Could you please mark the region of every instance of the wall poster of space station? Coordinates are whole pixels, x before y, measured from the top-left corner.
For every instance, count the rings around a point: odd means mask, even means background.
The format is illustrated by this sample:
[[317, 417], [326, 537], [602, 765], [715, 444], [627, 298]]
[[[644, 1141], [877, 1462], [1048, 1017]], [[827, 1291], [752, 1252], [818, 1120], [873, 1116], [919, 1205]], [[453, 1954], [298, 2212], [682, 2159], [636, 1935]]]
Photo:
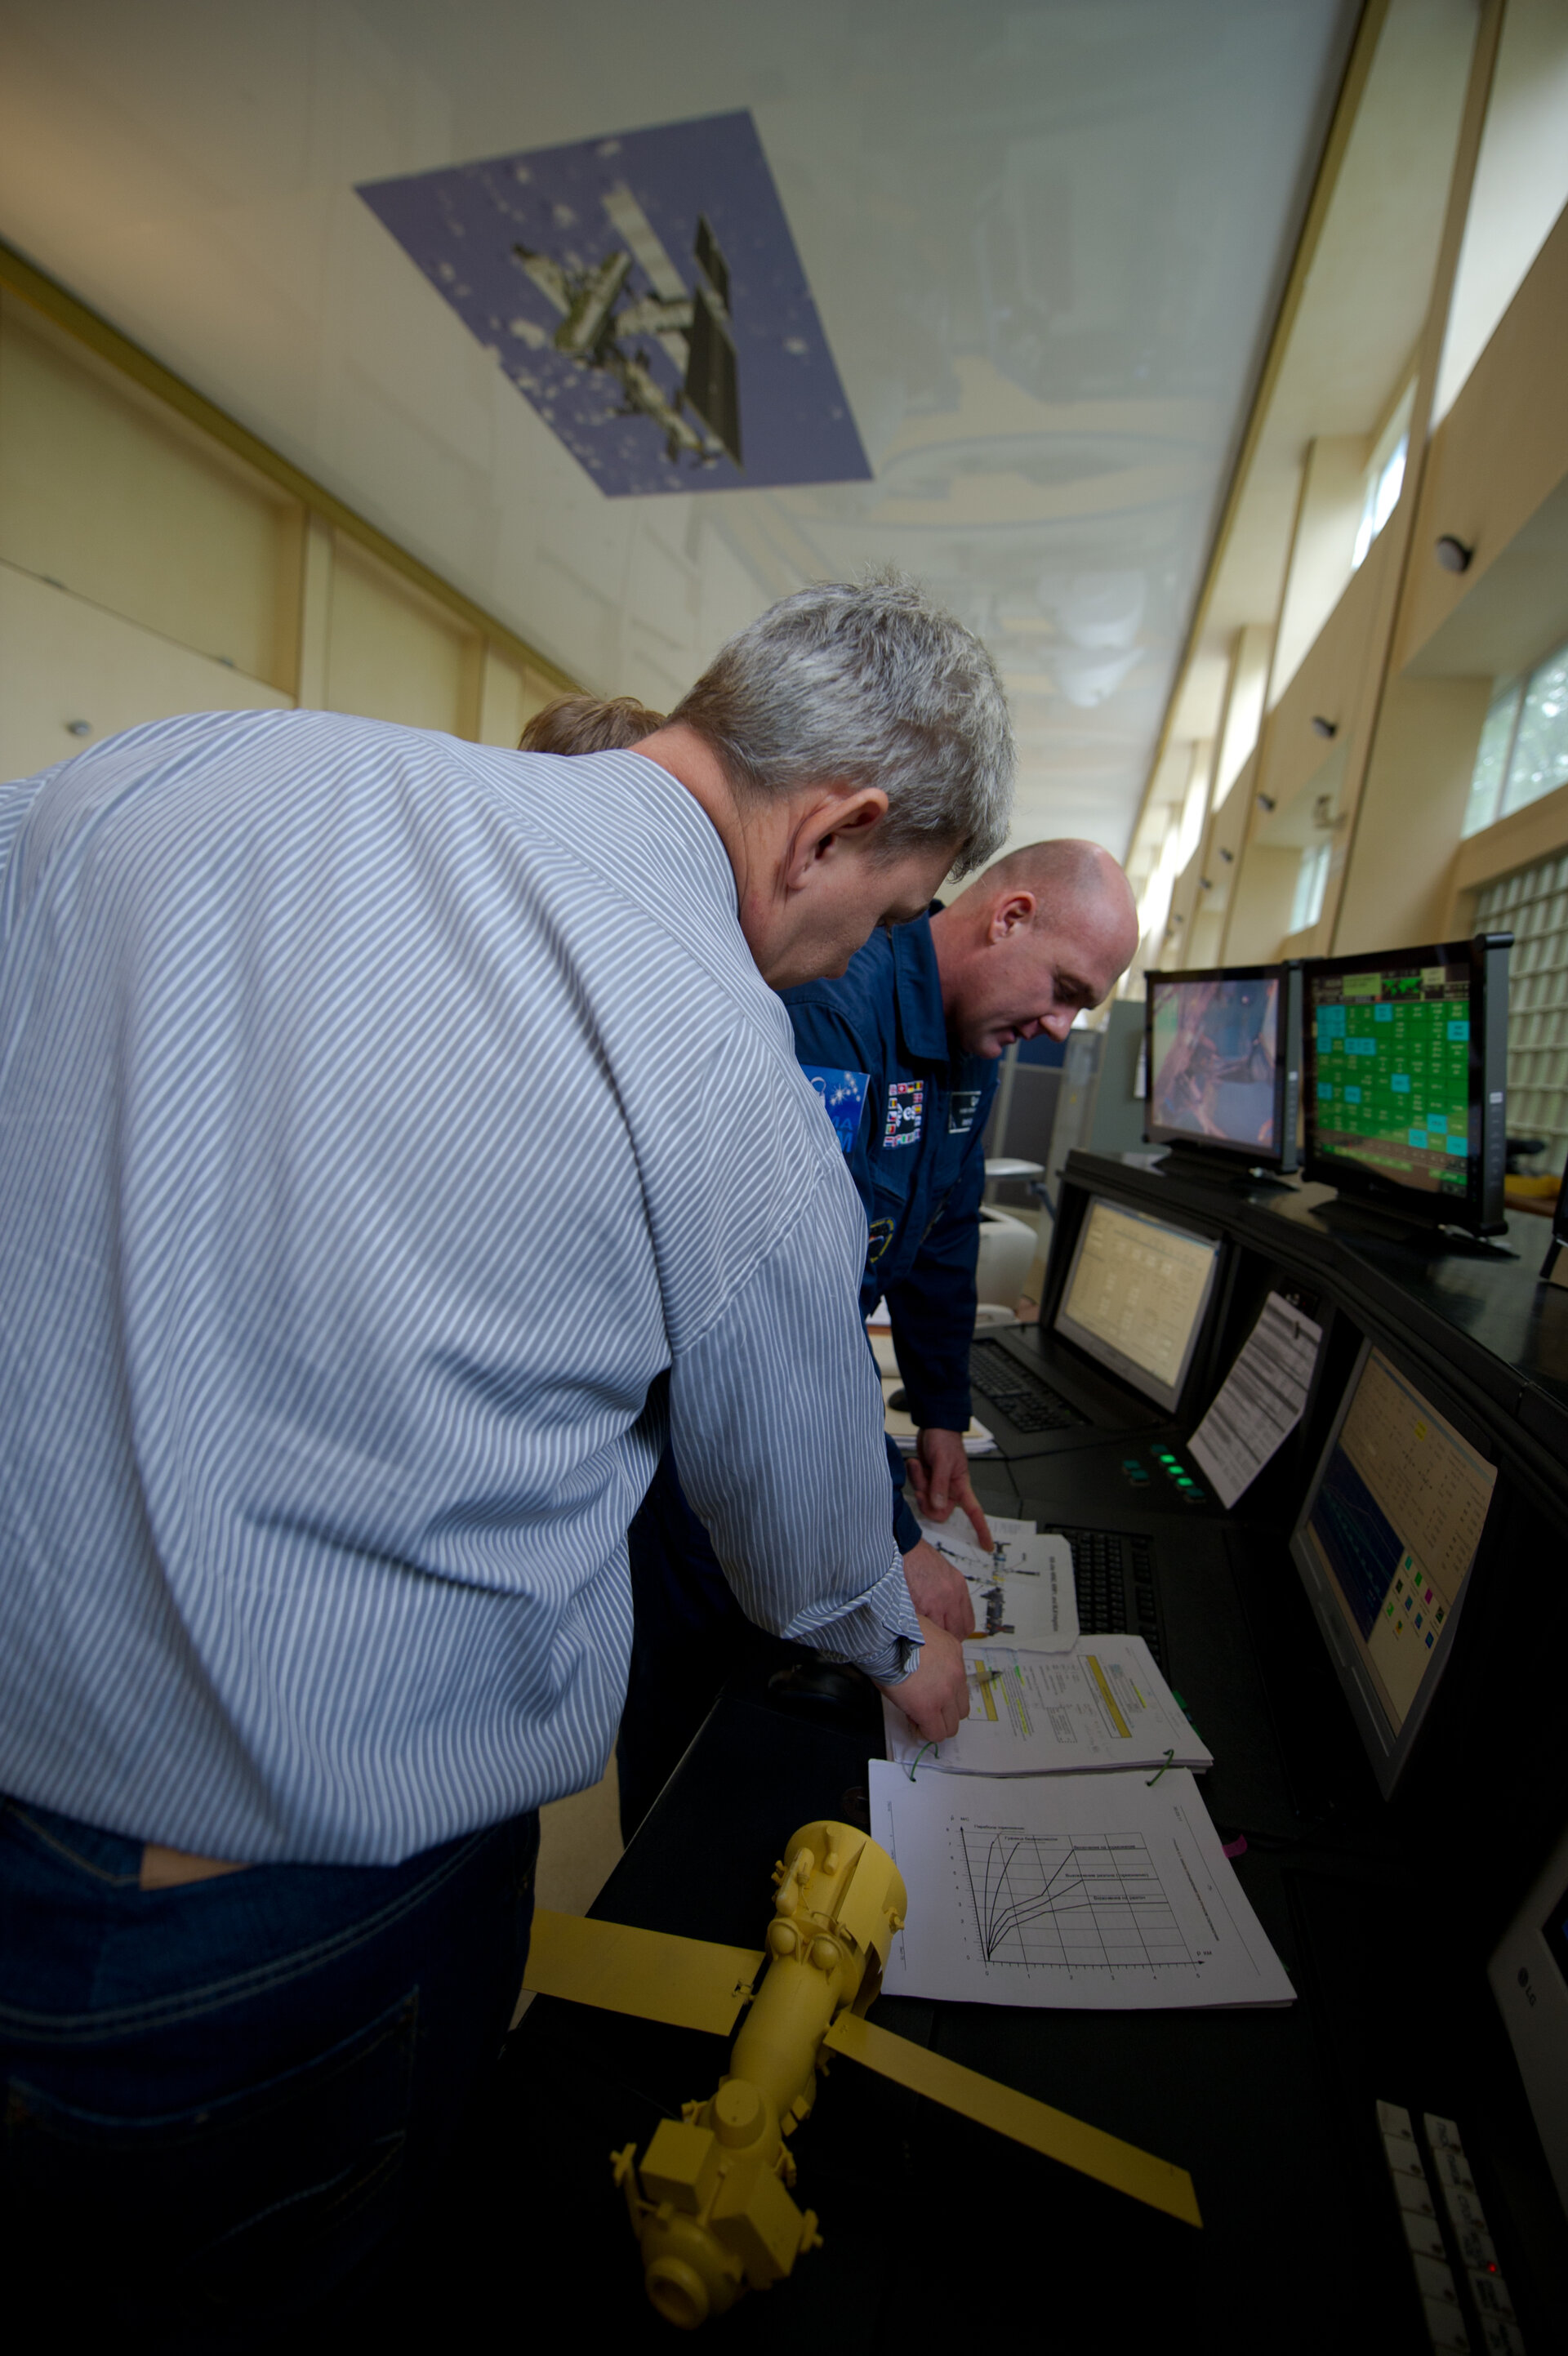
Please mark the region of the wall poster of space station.
[[871, 473], [750, 112], [739, 112], [362, 185], [359, 193], [603, 491], [611, 496], [867, 479]]

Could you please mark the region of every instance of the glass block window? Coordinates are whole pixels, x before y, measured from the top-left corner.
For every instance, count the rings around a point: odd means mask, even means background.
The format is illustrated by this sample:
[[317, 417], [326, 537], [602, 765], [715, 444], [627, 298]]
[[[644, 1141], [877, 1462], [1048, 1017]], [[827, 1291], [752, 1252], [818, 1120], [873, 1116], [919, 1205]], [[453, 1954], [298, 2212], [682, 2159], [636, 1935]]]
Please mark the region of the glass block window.
[[1552, 654], [1522, 680], [1500, 681], [1483, 728], [1461, 835], [1467, 837], [1568, 783], [1568, 645]]
[[1545, 1168], [1560, 1174], [1568, 1151], [1568, 851], [1550, 856], [1484, 887], [1477, 898], [1476, 927], [1484, 931], [1512, 930], [1516, 941], [1510, 958], [1507, 1126], [1510, 1135], [1535, 1135], [1549, 1141]]

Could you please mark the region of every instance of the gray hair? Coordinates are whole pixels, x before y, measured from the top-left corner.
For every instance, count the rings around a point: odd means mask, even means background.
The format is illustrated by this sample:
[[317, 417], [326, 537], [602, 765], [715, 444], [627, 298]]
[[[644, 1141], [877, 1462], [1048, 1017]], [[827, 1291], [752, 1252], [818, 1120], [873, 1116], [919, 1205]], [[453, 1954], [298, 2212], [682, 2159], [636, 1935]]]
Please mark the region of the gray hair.
[[886, 791], [890, 808], [877, 832], [879, 852], [890, 860], [915, 849], [954, 845], [953, 872], [961, 876], [993, 856], [1004, 841], [1011, 812], [1015, 755], [1004, 697], [993, 663], [982, 643], [908, 579], [886, 573], [853, 585], [825, 584], [782, 599], [727, 643], [670, 716], [705, 739], [737, 792], [770, 798], [819, 781]]

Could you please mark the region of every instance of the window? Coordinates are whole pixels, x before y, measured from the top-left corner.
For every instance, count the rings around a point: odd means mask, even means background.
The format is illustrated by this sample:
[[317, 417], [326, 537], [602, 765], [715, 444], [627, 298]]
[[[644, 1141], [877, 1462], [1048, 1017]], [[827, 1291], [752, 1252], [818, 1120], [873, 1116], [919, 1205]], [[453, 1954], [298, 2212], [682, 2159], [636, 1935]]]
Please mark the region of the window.
[[1475, 924], [1479, 931], [1512, 930], [1516, 939], [1510, 961], [1507, 1124], [1509, 1134], [1547, 1140], [1546, 1168], [1559, 1173], [1568, 1151], [1568, 851], [1559, 852], [1484, 887], [1477, 897]]
[[1482, 731], [1462, 832], [1466, 838], [1568, 783], [1568, 648], [1565, 644], [1537, 667], [1527, 679], [1500, 681]]
[[1292, 936], [1316, 926], [1322, 913], [1328, 873], [1331, 842], [1325, 840], [1307, 846], [1302, 851], [1288, 930]]
[[1413, 403], [1414, 387], [1413, 381], [1405, 391], [1376, 444], [1367, 469], [1362, 513], [1352, 552], [1352, 572], [1359, 568], [1373, 542], [1395, 510], [1402, 488], [1408, 455], [1409, 423]]
[[1505, 816], [1539, 799], [1568, 781], [1568, 648], [1565, 645], [1537, 669], [1529, 680], [1520, 712], [1503, 791], [1501, 814]]

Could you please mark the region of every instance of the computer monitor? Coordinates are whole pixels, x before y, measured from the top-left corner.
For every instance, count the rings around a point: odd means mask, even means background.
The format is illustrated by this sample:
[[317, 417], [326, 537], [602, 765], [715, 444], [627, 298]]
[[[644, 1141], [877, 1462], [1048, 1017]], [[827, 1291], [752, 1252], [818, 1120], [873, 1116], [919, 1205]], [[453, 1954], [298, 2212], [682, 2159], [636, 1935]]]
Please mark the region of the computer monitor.
[[1293, 1536], [1291, 1548], [1384, 1795], [1390, 1795], [1402, 1772], [1449, 1659], [1496, 1480], [1496, 1469], [1380, 1349], [1367, 1342], [1362, 1347]]
[[1509, 934], [1497, 934], [1441, 945], [1311, 961], [1305, 969], [1305, 1175], [1381, 1204], [1405, 1219], [1461, 1227], [1478, 1237], [1502, 1231], [1504, 1224]]
[[1232, 1165], [1290, 1172], [1296, 1167], [1301, 1037], [1301, 966], [1294, 963], [1184, 972], [1150, 972], [1145, 979], [1145, 1138], [1150, 1141]]
[[1213, 1292], [1219, 1251], [1219, 1240], [1094, 1196], [1086, 1213], [1053, 1321], [1053, 1330], [1172, 1414], [1176, 1413]]

